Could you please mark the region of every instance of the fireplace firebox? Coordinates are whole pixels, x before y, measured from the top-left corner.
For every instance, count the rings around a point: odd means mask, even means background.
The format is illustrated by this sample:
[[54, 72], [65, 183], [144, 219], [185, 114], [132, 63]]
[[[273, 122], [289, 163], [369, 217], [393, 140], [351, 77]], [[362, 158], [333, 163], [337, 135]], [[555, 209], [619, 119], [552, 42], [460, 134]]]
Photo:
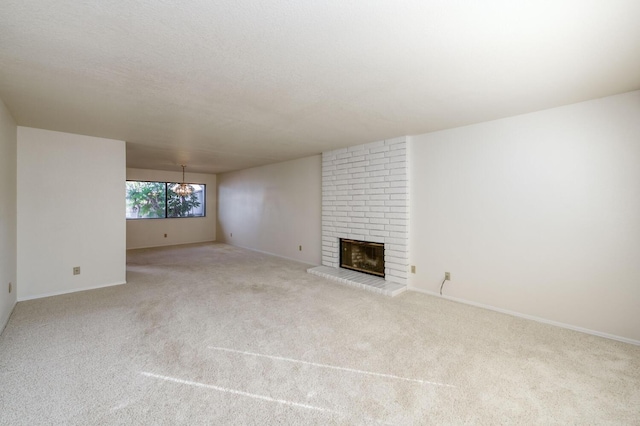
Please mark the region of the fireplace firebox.
[[384, 252], [384, 244], [340, 238], [340, 267], [378, 276], [385, 277]]

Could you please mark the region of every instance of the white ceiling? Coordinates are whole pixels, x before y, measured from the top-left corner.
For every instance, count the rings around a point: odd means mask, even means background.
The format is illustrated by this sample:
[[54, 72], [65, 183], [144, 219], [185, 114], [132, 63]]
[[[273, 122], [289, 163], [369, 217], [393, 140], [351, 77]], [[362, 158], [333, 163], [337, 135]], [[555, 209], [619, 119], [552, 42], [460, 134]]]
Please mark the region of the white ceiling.
[[0, 95], [19, 125], [126, 140], [128, 167], [180, 170], [179, 163], [188, 164], [188, 171], [215, 173], [306, 156], [333, 149], [408, 134], [417, 134], [504, 117], [614, 94], [640, 89], [640, 0], [479, 0], [442, 1], [214, 0], [3, 0], [0, 4]]

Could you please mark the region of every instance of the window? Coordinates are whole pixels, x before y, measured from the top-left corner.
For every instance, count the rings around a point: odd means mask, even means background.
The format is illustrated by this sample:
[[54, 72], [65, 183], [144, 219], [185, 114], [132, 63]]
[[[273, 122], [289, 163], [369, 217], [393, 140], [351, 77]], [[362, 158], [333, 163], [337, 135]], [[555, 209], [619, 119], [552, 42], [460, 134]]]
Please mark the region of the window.
[[205, 185], [199, 184], [188, 184], [193, 191], [190, 195], [183, 197], [175, 193], [174, 188], [180, 183], [162, 182], [132, 181], [126, 181], [126, 219], [135, 219], [171, 218], [192, 217], [205, 217]]
[[167, 217], [173, 218], [182, 217], [200, 217], [205, 216], [205, 185], [195, 184], [187, 184], [192, 188], [192, 193], [188, 196], [182, 197], [175, 193], [173, 189], [180, 185], [179, 183], [167, 183]]

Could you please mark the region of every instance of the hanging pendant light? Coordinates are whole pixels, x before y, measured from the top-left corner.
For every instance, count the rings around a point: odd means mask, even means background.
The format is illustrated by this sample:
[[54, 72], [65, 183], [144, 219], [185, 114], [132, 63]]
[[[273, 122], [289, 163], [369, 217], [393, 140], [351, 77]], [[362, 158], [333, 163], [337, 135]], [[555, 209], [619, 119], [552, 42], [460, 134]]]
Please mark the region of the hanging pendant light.
[[182, 182], [181, 184], [177, 184], [173, 187], [173, 191], [179, 196], [184, 197], [189, 196], [192, 192], [193, 190], [191, 186], [186, 183], [185, 182], [185, 165], [182, 165], [183, 177]]

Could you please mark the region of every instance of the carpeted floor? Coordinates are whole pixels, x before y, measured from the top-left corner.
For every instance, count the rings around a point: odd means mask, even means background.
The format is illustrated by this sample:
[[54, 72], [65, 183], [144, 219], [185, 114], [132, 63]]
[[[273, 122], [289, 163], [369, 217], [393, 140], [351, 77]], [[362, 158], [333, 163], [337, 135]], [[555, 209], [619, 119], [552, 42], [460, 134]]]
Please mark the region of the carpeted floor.
[[640, 424], [640, 348], [408, 291], [393, 299], [342, 285], [305, 273], [306, 265], [222, 244], [201, 244], [129, 251], [126, 285], [18, 303], [0, 342], [0, 424], [238, 424], [245, 425], [290, 424]]

